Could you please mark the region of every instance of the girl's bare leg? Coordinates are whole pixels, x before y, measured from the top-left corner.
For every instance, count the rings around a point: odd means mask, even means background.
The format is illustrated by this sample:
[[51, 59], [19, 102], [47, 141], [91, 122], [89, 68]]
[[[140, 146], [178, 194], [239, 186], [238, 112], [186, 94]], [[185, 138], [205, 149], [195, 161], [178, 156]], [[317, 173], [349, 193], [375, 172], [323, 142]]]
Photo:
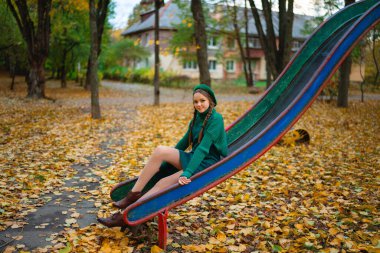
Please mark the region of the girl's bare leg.
[[137, 192], [142, 191], [145, 186], [148, 182], [153, 176], [154, 174], [158, 172], [161, 165], [164, 161], [169, 163], [181, 170], [179, 151], [176, 148], [160, 146], [155, 149], [150, 158], [148, 162], [143, 169], [137, 181], [132, 189], [132, 192]]
[[179, 178], [183, 171], [181, 169], [180, 171], [164, 178], [163, 178], [156, 183], [153, 188], [151, 188], [148, 192], [143, 195], [144, 198], [152, 195], [166, 188], [167, 187], [172, 185], [178, 182], [178, 178]]

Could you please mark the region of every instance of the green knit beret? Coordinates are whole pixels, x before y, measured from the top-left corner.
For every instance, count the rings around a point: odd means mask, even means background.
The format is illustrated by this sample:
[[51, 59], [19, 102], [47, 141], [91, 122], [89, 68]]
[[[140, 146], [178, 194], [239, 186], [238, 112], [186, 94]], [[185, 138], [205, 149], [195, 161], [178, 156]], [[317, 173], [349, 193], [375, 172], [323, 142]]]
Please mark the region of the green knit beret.
[[215, 104], [215, 106], [217, 105], [217, 101], [214, 93], [212, 89], [208, 85], [204, 84], [200, 84], [196, 86], [195, 86], [193, 90], [193, 94], [194, 94], [196, 90], [200, 89], [207, 92], [210, 96]]

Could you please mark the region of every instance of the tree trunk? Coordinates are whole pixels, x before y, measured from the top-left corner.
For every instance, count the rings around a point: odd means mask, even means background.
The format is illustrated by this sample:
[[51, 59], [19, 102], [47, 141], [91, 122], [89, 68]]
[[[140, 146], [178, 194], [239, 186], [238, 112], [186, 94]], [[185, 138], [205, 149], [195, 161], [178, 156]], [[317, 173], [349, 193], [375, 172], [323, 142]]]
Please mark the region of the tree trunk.
[[234, 0], [232, 10], [230, 8], [228, 4], [227, 3], [227, 7], [232, 15], [232, 19], [234, 30], [235, 38], [237, 42], [240, 54], [241, 60], [243, 64], [244, 75], [246, 80], [246, 83], [247, 87], [252, 87], [249, 75], [248, 65], [247, 62], [248, 58], [246, 54], [247, 52], [243, 47], [240, 35], [240, 28], [238, 24], [237, 15], [237, 8], [235, 0]]
[[[102, 37], [104, 29], [104, 26], [106, 19], [108, 11], [108, 6], [110, 2], [110, 0], [98, 0], [97, 2], [97, 6], [94, 5], [95, 11], [94, 9], [95, 14], [96, 28], [97, 29], [96, 33], [96, 38], [98, 46], [97, 51], [97, 58], [98, 58], [101, 52]], [[87, 67], [85, 86], [83, 87], [87, 90], [89, 90], [91, 86], [90, 80], [90, 76], [94, 74], [91, 73], [92, 69], [88, 66], [94, 66], [95, 63], [91, 62], [92, 60], [91, 56], [89, 56]], [[98, 63], [95, 64], [98, 65]]]
[[96, 10], [94, 0], [89, 1], [90, 22], [91, 44], [90, 54], [89, 61], [90, 65], [87, 67], [90, 73], [88, 81], [91, 86], [91, 113], [93, 119], [97, 119], [101, 118], [100, 108], [99, 101], [99, 82], [97, 74], [98, 66], [98, 49], [99, 45], [98, 41], [96, 15]]
[[67, 88], [66, 75], [67, 74], [66, 71], [66, 62], [67, 52], [68, 51], [64, 50], [62, 59], [61, 68], [61, 77], [60, 75], [61, 81], [61, 88]]
[[[341, 66], [340, 67], [340, 78], [338, 86], [338, 91], [337, 106], [340, 107], [348, 107], [348, 95], [350, 79], [350, 75], [352, 62], [351, 56], [348, 56], [343, 62]], [[355, 2], [355, 0], [345, 0], [345, 6], [347, 6]]]
[[254, 85], [254, 80], [252, 70], [250, 57], [249, 52], [249, 44], [248, 25], [248, 15], [247, 0], [245, 0], [244, 14], [245, 16], [245, 35], [246, 41], [245, 39], [246, 53], [246, 59], [248, 66], [248, 80], [247, 87], [253, 87]]
[[92, 68], [89, 67], [94, 65], [92, 64], [91, 60], [91, 56], [90, 55], [88, 59], [87, 68], [85, 82], [84, 89], [89, 91], [91, 86], [90, 79]]
[[102, 36], [107, 15], [108, 7], [110, 0], [98, 0], [96, 5], [94, 0], [89, 1], [90, 24], [91, 42], [90, 55], [88, 61], [87, 71], [86, 76], [86, 84], [89, 84], [91, 88], [91, 108], [92, 118], [97, 119], [101, 118], [100, 108], [99, 101], [99, 91], [98, 68], [98, 58], [100, 54], [101, 50], [101, 44]]
[[12, 73], [11, 76], [12, 79], [10, 89], [12, 91], [14, 91], [15, 81], [15, 73]]
[[50, 20], [51, 0], [38, 0], [37, 11], [37, 25], [35, 25], [29, 12], [29, 7], [26, 0], [21, 0], [17, 1], [7, 0], [7, 4], [16, 20], [21, 33], [27, 45], [28, 53], [29, 73], [27, 78], [28, 92], [27, 97], [32, 98], [45, 98], [45, 76], [44, 65], [48, 54], [50, 34]]
[[374, 80], [374, 85], [377, 86], [379, 80], [380, 70], [379, 65], [376, 54], [376, 42], [377, 36], [376, 36], [378, 28], [374, 28], [373, 32], [372, 43], [372, 55], [374, 62], [376, 70], [376, 72]]
[[159, 18], [160, 0], [155, 0], [155, 28], [154, 32], [155, 48], [155, 59], [154, 78], [153, 82], [154, 86], [154, 105], [159, 105], [160, 101], [159, 100], [160, 96], [159, 83], [160, 60], [159, 51], [160, 53], [159, 38]]
[[[292, 34], [293, 26], [294, 14], [293, 12], [294, 0], [278, 0], [279, 8], [279, 24], [273, 24], [272, 13], [272, 1], [262, 0], [262, 10], [265, 20], [266, 31], [265, 33], [263, 27], [260, 17], [259, 11], [256, 6], [254, 0], [249, 0], [252, 14], [253, 15], [260, 40], [261, 45], [265, 53], [265, 59], [267, 63], [267, 78], [267, 85], [270, 85], [271, 77], [275, 78], [279, 75], [290, 59], [291, 53]], [[276, 43], [276, 35], [274, 27], [278, 25], [279, 28], [278, 45]]]
[[271, 72], [272, 73], [270, 65], [269, 66], [268, 62], [266, 62], [266, 78], [267, 82], [266, 84], [266, 88], [269, 88], [272, 82], [272, 76]]
[[365, 78], [363, 71], [363, 66], [365, 62], [365, 53], [366, 45], [360, 45], [360, 65], [359, 63], [360, 71], [359, 70], [362, 80], [360, 84], [361, 98], [361, 102], [364, 102], [364, 85], [366, 81]]
[[191, 10], [193, 15], [194, 21], [194, 25], [196, 45], [197, 57], [199, 69], [200, 79], [200, 83], [202, 83], [211, 86], [211, 80], [210, 76], [208, 63], [207, 44], [207, 38], [205, 24], [205, 20], [203, 12], [202, 4], [201, 0], [191, 0]]
[[350, 74], [352, 62], [351, 56], [348, 56], [344, 61], [340, 67], [340, 78], [338, 86], [338, 91], [337, 106], [340, 107], [348, 107], [348, 94], [350, 79]]
[[9, 57], [9, 70], [10, 76], [12, 80], [11, 82], [10, 89], [12, 91], [14, 91], [15, 82], [16, 68], [16, 64], [14, 59], [14, 55], [12, 53]]
[[40, 99], [41, 98], [45, 98], [45, 73], [44, 69], [43, 64], [37, 62], [37, 63], [33, 62], [32, 64], [33, 64], [30, 68], [27, 81], [28, 87], [28, 93], [27, 97], [32, 98]]
[[288, 6], [285, 5], [287, 1], [283, 0], [279, 0], [279, 25], [280, 23], [279, 32], [279, 41], [278, 58], [277, 62], [278, 62], [277, 70], [279, 74], [284, 68], [289, 61], [291, 56], [291, 47], [293, 38], [292, 37], [292, 32], [294, 16], [293, 10], [294, 0], [288, 0]]

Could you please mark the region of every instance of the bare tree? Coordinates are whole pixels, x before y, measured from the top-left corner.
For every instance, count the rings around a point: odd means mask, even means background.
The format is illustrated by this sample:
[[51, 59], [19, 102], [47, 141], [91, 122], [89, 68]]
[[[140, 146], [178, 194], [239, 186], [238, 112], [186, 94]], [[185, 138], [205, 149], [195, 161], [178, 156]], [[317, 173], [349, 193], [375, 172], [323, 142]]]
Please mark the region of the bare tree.
[[378, 86], [377, 85], [379, 81], [380, 73], [380, 69], [378, 61], [376, 52], [377, 48], [376, 47], [376, 43], [380, 35], [380, 31], [379, 27], [375, 27], [372, 32], [372, 55], [376, 71], [376, 72], [374, 80], [374, 85]]
[[45, 72], [44, 65], [48, 55], [50, 32], [50, 22], [51, 0], [37, 0], [37, 22], [33, 21], [32, 15], [29, 11], [33, 9], [32, 7], [28, 5], [26, 0], [19, 0], [17, 1], [7, 0], [7, 4], [11, 11], [17, 23], [27, 47], [27, 52], [29, 67], [29, 72], [26, 79], [27, 79], [28, 91], [27, 97], [34, 98], [46, 98], [45, 93]]
[[[249, 51], [248, 50], [248, 43], [247, 22], [247, 16], [245, 15], [246, 36], [246, 48], [244, 48], [240, 32], [241, 28], [238, 22], [238, 8], [236, 5], [236, 1], [234, 0], [233, 1], [232, 9], [227, 2], [227, 6], [228, 12], [232, 17], [232, 22], [234, 30], [234, 37], [236, 40], [238, 45], [241, 61], [242, 59], [244, 73], [247, 85], [247, 87], [252, 87], [253, 83], [250, 66], [248, 55]], [[246, 13], [245, 11], [244, 9], [244, 13]]]
[[193, 15], [194, 21], [195, 38], [196, 42], [197, 59], [199, 68], [200, 79], [200, 83], [202, 83], [211, 86], [211, 80], [209, 70], [208, 61], [207, 44], [207, 40], [205, 20], [202, 4], [201, 0], [191, 0], [191, 10]]
[[261, 0], [263, 9], [262, 12], [265, 20], [266, 30], [265, 32], [260, 17], [260, 13], [255, 4], [254, 0], [249, 0], [249, 1], [261, 44], [265, 53], [265, 57], [267, 64], [267, 76], [269, 80], [267, 80], [268, 84], [270, 83], [272, 77], [276, 78], [290, 60], [291, 52], [292, 34], [294, 15], [293, 8], [294, 4], [294, 0], [278, 0], [279, 18], [278, 44], [274, 27], [278, 26], [273, 23], [272, 1], [265, 0]]

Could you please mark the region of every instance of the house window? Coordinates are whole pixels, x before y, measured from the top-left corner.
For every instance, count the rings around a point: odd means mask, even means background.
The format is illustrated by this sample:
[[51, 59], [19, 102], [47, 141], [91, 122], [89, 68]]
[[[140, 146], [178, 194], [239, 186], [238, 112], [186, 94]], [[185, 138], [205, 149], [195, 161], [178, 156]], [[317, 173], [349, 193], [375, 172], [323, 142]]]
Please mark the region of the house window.
[[293, 41], [292, 44], [292, 50], [295, 51], [296, 51], [300, 48], [302, 43], [299, 41]]
[[149, 33], [145, 33], [147, 34], [142, 35], [141, 44], [141, 46], [146, 46], [148, 44], [149, 38]]
[[183, 69], [197, 69], [197, 62], [195, 61], [185, 61], [183, 65]]
[[216, 48], [218, 46], [218, 42], [216, 37], [211, 36], [208, 40], [208, 47], [211, 48]]
[[227, 39], [227, 47], [230, 49], [234, 49], [235, 47], [235, 39], [230, 37], [228, 38]]
[[209, 60], [209, 70], [216, 70], [216, 60]]
[[255, 60], [257, 59], [253, 60], [250, 60], [251, 72], [254, 73], [256, 71], [256, 67], [259, 60]]
[[226, 68], [227, 72], [234, 72], [235, 70], [235, 62], [233, 60], [230, 60], [226, 61]]
[[248, 44], [249, 48], [261, 48], [261, 44], [259, 39], [257, 38], [249, 38], [248, 40]]

